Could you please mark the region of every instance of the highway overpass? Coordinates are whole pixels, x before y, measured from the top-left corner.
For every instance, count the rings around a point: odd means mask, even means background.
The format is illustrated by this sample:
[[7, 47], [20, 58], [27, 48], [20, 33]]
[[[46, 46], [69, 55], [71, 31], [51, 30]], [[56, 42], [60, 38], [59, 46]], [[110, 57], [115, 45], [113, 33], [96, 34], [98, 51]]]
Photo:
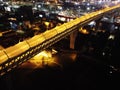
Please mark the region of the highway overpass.
[[81, 18], [77, 18], [69, 22], [65, 23], [50, 30], [48, 30], [45, 32], [35, 36], [27, 40], [20, 42], [17, 44], [13, 46], [7, 48], [0, 51], [0, 76], [4, 75], [5, 74], [10, 71], [16, 67], [17, 67], [24, 62], [35, 56], [37, 54], [43, 50], [49, 47], [62, 39], [76, 31], [81, 27], [94, 20], [96, 20], [100, 18], [106, 14], [113, 11], [119, 10], [120, 6], [120, 5], [115, 5], [117, 6], [108, 7], [104, 9], [97, 11], [86, 14], [85, 15], [80, 17]]

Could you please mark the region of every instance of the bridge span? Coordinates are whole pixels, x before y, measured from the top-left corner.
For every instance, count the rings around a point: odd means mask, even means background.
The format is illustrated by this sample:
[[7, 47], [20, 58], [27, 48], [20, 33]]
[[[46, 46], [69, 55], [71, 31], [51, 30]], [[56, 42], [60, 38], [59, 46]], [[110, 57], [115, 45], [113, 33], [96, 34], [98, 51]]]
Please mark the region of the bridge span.
[[98, 11], [92, 12], [88, 14], [85, 15], [63, 24], [59, 26], [57, 26], [54, 28], [50, 30], [48, 30], [45, 32], [35, 36], [27, 40], [22, 41], [15, 45], [7, 48], [0, 51], [0, 76], [2, 76], [16, 67], [17, 67], [24, 62], [35, 56], [37, 54], [43, 50], [47, 48], [64, 38], [69, 35], [71, 35], [73, 39], [74, 34], [73, 36], [72, 34], [76, 31], [81, 27], [94, 20], [96, 20], [100, 18], [106, 14], [112, 11], [114, 11], [119, 10], [120, 6], [120, 5], [115, 5], [117, 6], [108, 7], [104, 9]]

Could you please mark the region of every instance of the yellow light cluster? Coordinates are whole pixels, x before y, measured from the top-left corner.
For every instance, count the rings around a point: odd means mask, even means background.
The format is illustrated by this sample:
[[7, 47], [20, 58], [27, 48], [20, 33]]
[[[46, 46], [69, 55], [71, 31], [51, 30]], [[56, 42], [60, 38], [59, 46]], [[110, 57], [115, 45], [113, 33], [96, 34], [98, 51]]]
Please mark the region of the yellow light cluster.
[[89, 34], [89, 32], [85, 29], [83, 29], [82, 27], [78, 30], [83, 34]]

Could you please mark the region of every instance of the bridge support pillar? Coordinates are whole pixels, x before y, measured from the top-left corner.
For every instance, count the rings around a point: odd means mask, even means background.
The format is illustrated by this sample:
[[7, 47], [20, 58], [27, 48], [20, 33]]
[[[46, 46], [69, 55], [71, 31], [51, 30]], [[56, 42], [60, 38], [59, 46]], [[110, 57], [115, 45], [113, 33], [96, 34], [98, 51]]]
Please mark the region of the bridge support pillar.
[[73, 32], [70, 36], [70, 49], [75, 49], [75, 42], [78, 31]]

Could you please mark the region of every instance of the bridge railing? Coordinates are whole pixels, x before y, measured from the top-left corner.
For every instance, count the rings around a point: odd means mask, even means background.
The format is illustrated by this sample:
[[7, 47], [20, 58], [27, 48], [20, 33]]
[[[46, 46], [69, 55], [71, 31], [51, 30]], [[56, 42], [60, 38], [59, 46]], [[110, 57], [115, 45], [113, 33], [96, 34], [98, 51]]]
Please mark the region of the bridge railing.
[[59, 41], [65, 37], [69, 35], [73, 32], [77, 30], [78, 30], [78, 28], [88, 23], [93, 20], [97, 19], [101, 17], [105, 14], [111, 11], [119, 8], [120, 6], [120, 5], [118, 5], [108, 8], [103, 9], [95, 12], [90, 13], [70, 21], [70, 22], [65, 23], [50, 30], [48, 30], [45, 32], [35, 36], [30, 39], [26, 40], [15, 45], [7, 48], [0, 51], [0, 76], [1, 76], [10, 71], [14, 68], [18, 66], [24, 62], [28, 60], [37, 54], [41, 51], [45, 49]]

